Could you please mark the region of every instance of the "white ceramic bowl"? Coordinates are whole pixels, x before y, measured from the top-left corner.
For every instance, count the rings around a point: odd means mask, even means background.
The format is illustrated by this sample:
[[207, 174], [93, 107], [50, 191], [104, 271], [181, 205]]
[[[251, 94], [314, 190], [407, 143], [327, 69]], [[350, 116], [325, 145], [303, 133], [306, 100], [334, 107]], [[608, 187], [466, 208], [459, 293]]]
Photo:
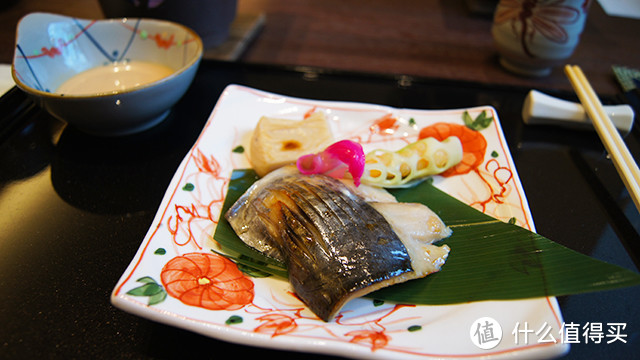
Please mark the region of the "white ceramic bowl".
[[[83, 131], [93, 134], [107, 136], [125, 135], [145, 130], [164, 120], [172, 107], [185, 93], [193, 80], [203, 53], [202, 41], [194, 31], [179, 24], [161, 20], [130, 18], [103, 20], [87, 20], [46, 13], [32, 13], [22, 18], [18, 24], [15, 51], [12, 67], [12, 75], [18, 87], [30, 95], [52, 115]], [[149, 67], [150, 63], [170, 69], [158, 79], [150, 82], [130, 80], [128, 87], [97, 89], [109, 77], [111, 83], [124, 82], [130, 78], [120, 78], [113, 74], [114, 64], [118, 64], [121, 71], [123, 64], [134, 65], [133, 69]], [[59, 88], [72, 77], [87, 76], [87, 69], [108, 68], [108, 74], [95, 77], [84, 84], [81, 93], [62, 93]], [[157, 75], [158, 71], [152, 70], [148, 75]], [[131, 70], [128, 75], [137, 74]]]

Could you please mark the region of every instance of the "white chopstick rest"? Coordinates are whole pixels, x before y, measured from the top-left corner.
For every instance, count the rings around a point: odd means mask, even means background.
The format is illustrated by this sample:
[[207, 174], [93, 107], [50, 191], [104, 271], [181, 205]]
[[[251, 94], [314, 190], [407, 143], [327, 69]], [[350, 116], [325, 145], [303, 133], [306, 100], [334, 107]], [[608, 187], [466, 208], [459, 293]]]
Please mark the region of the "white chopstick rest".
[[615, 167], [628, 191], [637, 209], [640, 210], [640, 170], [634, 159], [619, 133], [606, 113], [599, 99], [581, 69], [577, 66], [566, 65], [565, 71], [575, 91], [589, 116], [592, 120], [594, 127], [605, 147], [612, 159]]
[[[527, 124], [534, 125], [538, 124], [543, 125], [556, 125], [573, 128], [582, 129], [589, 129], [594, 130], [593, 125], [583, 106], [577, 103], [556, 98], [535, 90], [531, 90], [525, 99], [522, 110], [523, 121]], [[618, 130], [625, 134], [631, 130], [634, 120], [634, 112], [631, 106], [627, 105], [609, 105], [604, 107], [605, 111]]]

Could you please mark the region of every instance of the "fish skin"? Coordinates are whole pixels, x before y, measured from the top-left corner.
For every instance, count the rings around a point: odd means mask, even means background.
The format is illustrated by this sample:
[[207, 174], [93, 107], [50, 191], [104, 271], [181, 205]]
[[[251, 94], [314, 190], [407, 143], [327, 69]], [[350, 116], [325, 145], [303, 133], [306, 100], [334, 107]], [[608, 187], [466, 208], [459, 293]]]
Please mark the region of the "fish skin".
[[[262, 243], [266, 232], [273, 248], [278, 250], [288, 269], [290, 282], [297, 296], [322, 320], [329, 321], [353, 295], [366, 293], [368, 288], [377, 289], [376, 285], [412, 272], [411, 259], [406, 248], [384, 217], [363, 199], [352, 192], [340, 181], [324, 175], [301, 175], [284, 171], [283, 176], [274, 176], [256, 187], [260, 190], [248, 189], [248, 198], [236, 203], [225, 215], [242, 240], [250, 246], [257, 241], [251, 237], [256, 235]], [[259, 225], [254, 232], [248, 230], [240, 221], [258, 219], [263, 222], [262, 229]], [[239, 233], [236, 228], [246, 230]]]

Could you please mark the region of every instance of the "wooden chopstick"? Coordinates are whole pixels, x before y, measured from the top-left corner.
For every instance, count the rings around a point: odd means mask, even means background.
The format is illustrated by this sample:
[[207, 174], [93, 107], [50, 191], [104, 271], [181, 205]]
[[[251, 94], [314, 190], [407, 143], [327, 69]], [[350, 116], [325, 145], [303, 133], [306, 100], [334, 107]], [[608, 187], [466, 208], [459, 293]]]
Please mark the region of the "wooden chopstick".
[[580, 101], [593, 124], [596, 131], [613, 161], [615, 167], [630, 195], [637, 209], [640, 210], [640, 170], [638, 166], [622, 138], [604, 109], [598, 97], [579, 66], [565, 65], [565, 72], [569, 79]]

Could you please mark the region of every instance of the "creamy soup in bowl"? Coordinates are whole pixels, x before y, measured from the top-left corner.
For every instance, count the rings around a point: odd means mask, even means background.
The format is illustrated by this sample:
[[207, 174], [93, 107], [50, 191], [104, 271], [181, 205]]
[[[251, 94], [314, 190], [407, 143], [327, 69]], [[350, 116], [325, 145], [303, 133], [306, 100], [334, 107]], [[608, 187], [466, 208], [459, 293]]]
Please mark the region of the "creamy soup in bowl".
[[104, 136], [125, 135], [143, 131], [163, 121], [177, 102], [183, 97], [193, 80], [202, 57], [203, 47], [200, 37], [192, 30], [180, 24], [162, 20], [133, 18], [99, 20], [81, 19], [46, 13], [32, 13], [22, 18], [18, 24], [12, 74], [17, 86], [24, 91], [53, 116], [87, 133]]

